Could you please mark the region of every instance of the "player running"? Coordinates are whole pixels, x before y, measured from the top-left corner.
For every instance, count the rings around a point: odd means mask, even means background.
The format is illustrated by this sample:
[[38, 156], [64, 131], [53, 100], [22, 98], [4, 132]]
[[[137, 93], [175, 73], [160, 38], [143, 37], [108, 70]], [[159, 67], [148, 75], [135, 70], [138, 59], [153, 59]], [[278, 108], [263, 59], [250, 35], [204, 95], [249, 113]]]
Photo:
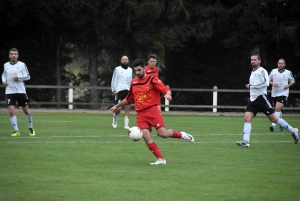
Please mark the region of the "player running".
[[[269, 81], [272, 86], [272, 90], [271, 95], [272, 99], [272, 103], [275, 109], [275, 114], [278, 118], [282, 118], [282, 114], [281, 110], [287, 100], [289, 93], [289, 89], [295, 82], [292, 72], [286, 69], [285, 68], [286, 64], [285, 59], [279, 59], [277, 64], [278, 68], [273, 69], [270, 73], [269, 76]], [[270, 131], [273, 132], [276, 125], [275, 123], [272, 123], [270, 127]], [[280, 127], [280, 131], [284, 131], [282, 127]]]
[[252, 127], [251, 123], [252, 119], [256, 116], [257, 112], [263, 112], [267, 116], [270, 121], [279, 125], [287, 130], [291, 134], [294, 139], [294, 143], [297, 144], [298, 142], [298, 129], [291, 126], [283, 119], [279, 118], [274, 114], [274, 110], [266, 97], [267, 93], [267, 88], [269, 85], [269, 79], [267, 71], [262, 67], [260, 66], [261, 60], [260, 55], [251, 55], [251, 63], [253, 70], [250, 76], [249, 83], [250, 84], [246, 84], [246, 88], [250, 90], [250, 101], [247, 106], [245, 110], [244, 118], [243, 141], [236, 141], [237, 146], [250, 147], [250, 136]]
[[6, 88], [5, 91], [7, 103], [7, 106], [10, 118], [10, 121], [14, 131], [11, 135], [12, 137], [20, 136], [19, 128], [18, 127], [17, 118], [15, 114], [15, 105], [18, 101], [18, 105], [23, 108], [22, 109], [26, 117], [28, 123], [29, 133], [30, 136], [35, 136], [35, 132], [33, 126], [32, 116], [28, 106], [29, 101], [27, 96], [25, 87], [24, 82], [30, 79], [29, 72], [24, 62], [18, 61], [19, 53], [16, 48], [9, 49], [9, 57], [10, 61], [4, 64], [4, 71], [2, 75], [2, 80], [3, 84]]

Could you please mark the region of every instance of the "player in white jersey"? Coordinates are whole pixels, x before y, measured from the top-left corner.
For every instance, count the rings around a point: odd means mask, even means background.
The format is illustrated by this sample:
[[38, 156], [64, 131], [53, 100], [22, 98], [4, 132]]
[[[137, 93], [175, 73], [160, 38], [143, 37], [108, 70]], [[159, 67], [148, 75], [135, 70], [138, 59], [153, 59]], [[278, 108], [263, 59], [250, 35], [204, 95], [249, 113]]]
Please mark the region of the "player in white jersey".
[[[129, 60], [127, 56], [123, 56], [121, 59], [121, 65], [115, 68], [112, 78], [111, 85], [112, 92], [115, 97], [115, 102], [116, 104], [122, 101], [127, 95], [129, 91], [130, 87], [130, 83], [132, 79], [132, 69], [128, 66]], [[129, 123], [130, 105], [125, 105], [127, 106], [124, 106], [125, 113], [124, 122], [124, 127], [125, 129], [129, 129]], [[114, 112], [112, 125], [114, 129], [115, 128], [117, 127], [117, 122], [118, 116], [122, 108], [120, 107]]]
[[[269, 81], [272, 86], [272, 90], [271, 95], [272, 99], [272, 103], [275, 109], [275, 114], [278, 118], [282, 118], [282, 114], [281, 110], [285, 103], [288, 97], [289, 93], [289, 89], [295, 82], [292, 72], [286, 69], [285, 70], [286, 63], [285, 59], [280, 58], [282, 59], [279, 59], [277, 64], [278, 68], [276, 68], [271, 71], [269, 75]], [[276, 125], [275, 123], [272, 123], [270, 127], [270, 131], [273, 132]], [[282, 129], [284, 128], [280, 127], [280, 131], [284, 130]]]
[[17, 122], [17, 118], [15, 114], [15, 105], [18, 101], [18, 105], [23, 108], [22, 109], [26, 117], [28, 123], [29, 133], [30, 136], [35, 136], [35, 132], [33, 126], [32, 116], [28, 106], [28, 98], [26, 92], [25, 86], [23, 81], [29, 80], [30, 76], [27, 68], [24, 62], [18, 61], [19, 51], [15, 48], [9, 49], [9, 57], [10, 61], [4, 64], [4, 70], [2, 74], [2, 84], [6, 87], [5, 91], [8, 109], [11, 124], [14, 130], [11, 136], [20, 136], [20, 134]]
[[290, 132], [294, 140], [294, 143], [297, 144], [298, 142], [298, 129], [292, 127], [284, 120], [278, 117], [274, 114], [274, 110], [269, 102], [267, 98], [267, 88], [269, 85], [269, 79], [267, 71], [262, 67], [260, 67], [261, 60], [259, 55], [251, 55], [251, 63], [253, 70], [249, 80], [249, 84], [246, 84], [246, 88], [250, 89], [250, 101], [247, 106], [245, 110], [244, 118], [243, 141], [236, 141], [237, 146], [250, 147], [250, 135], [252, 126], [251, 125], [252, 118], [256, 116], [258, 111], [262, 112], [268, 117], [271, 122], [276, 123]]

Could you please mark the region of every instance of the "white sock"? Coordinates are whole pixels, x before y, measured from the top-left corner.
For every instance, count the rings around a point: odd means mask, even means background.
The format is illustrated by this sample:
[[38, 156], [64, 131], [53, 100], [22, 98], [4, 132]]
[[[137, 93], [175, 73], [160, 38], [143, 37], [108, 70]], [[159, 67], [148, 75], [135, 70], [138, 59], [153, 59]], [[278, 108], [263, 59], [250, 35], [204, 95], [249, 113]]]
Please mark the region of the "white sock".
[[30, 114], [27, 115], [25, 114], [28, 124], [28, 128], [33, 128], [33, 126], [32, 115]]
[[277, 124], [281, 126], [281, 127], [286, 129], [287, 131], [291, 133], [291, 134], [295, 132], [294, 128], [289, 125], [284, 119], [279, 118]]
[[13, 117], [11, 117], [10, 120], [12, 126], [14, 130], [15, 131], [19, 131], [17, 123], [17, 117], [15, 116]]
[[129, 123], [129, 118], [126, 116], [125, 115], [124, 122], [124, 127], [128, 127]]
[[[281, 112], [276, 112], [275, 110], [275, 115], [277, 118], [281, 118]], [[272, 125], [275, 129], [276, 126], [276, 123], [272, 123]]]
[[280, 110], [280, 118], [282, 118], [282, 112]]
[[243, 137], [243, 141], [245, 141], [249, 143], [250, 142], [250, 138], [251, 128], [252, 128], [251, 123], [247, 122], [245, 122], [244, 125], [244, 129], [243, 130], [244, 134]]

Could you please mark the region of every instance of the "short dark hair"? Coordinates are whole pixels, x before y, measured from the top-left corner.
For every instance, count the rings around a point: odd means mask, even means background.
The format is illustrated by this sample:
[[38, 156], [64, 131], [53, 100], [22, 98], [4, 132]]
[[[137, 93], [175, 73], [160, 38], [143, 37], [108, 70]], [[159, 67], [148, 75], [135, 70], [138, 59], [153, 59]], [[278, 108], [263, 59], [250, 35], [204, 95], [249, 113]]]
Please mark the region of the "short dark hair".
[[139, 66], [143, 67], [144, 69], [145, 63], [144, 65], [144, 60], [139, 58], [135, 60], [134, 60], [132, 64], [132, 66], [133, 68]]
[[286, 60], [283, 58], [281, 58], [277, 61], [282, 60], [284, 61], [284, 64], [286, 64]]
[[12, 52], [13, 51], [14, 52], [18, 52], [19, 53], [18, 49], [16, 48], [11, 48], [9, 51], [9, 55], [11, 51]]
[[259, 54], [253, 54], [250, 56], [257, 56], [257, 59], [260, 60], [261, 60], [261, 58]]
[[157, 55], [153, 54], [149, 54], [148, 56], [148, 60], [150, 60], [150, 58], [155, 59], [157, 59]]

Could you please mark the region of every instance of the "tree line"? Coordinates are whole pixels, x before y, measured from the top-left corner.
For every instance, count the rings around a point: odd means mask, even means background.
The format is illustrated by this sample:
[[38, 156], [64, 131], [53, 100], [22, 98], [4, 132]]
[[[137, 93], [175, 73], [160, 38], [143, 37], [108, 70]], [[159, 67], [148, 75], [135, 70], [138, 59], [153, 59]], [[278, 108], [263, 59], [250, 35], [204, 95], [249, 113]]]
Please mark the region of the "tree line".
[[[259, 53], [262, 58], [262, 65], [269, 72], [275, 68], [278, 58], [286, 58], [288, 69], [292, 71], [297, 82], [292, 89], [299, 89], [300, 73], [300, 2], [296, 0], [142, 0], [16, 0], [1, 0], [0, 5], [0, 28], [2, 35], [0, 39], [0, 59], [2, 63], [8, 62], [8, 50], [14, 46], [20, 50], [20, 60], [26, 63], [32, 78], [27, 84], [38, 85], [67, 85], [71, 82], [75, 85], [102, 86], [110, 86], [113, 69], [118, 66], [121, 56], [127, 55], [131, 62], [136, 58], [146, 58], [148, 54], [153, 53], [158, 55], [158, 59], [161, 79], [172, 88], [210, 88], [217, 85], [219, 89], [245, 89], [251, 71], [249, 58], [252, 53]], [[173, 104], [211, 104], [211, 97], [204, 93], [173, 92]], [[67, 101], [65, 91], [60, 89], [43, 91], [38, 89], [27, 90], [29, 97], [35, 101]], [[92, 89], [84, 92], [78, 99], [95, 103], [101, 103], [111, 99], [111, 93]], [[223, 94], [219, 104], [230, 105], [245, 105], [246, 96], [236, 93]], [[66, 67], [75, 63], [78, 59], [83, 60], [76, 75]], [[299, 103], [299, 94], [292, 94], [288, 104], [295, 106]], [[4, 91], [0, 96], [4, 100]]]

